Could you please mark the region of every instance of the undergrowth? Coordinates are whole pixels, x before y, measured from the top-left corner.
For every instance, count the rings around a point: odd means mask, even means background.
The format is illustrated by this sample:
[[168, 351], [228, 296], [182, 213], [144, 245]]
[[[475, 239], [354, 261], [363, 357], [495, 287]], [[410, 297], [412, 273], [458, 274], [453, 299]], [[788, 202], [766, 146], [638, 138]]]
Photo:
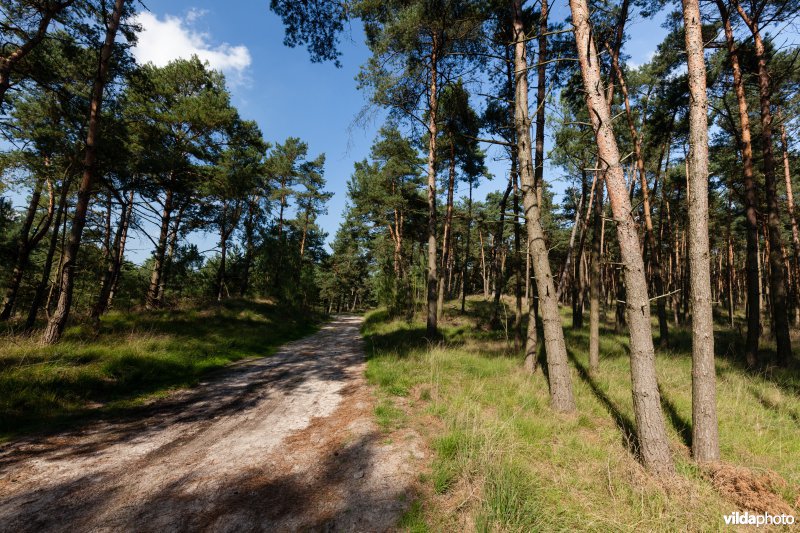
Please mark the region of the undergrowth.
[[[674, 329], [671, 349], [658, 351], [657, 364], [663, 407], [678, 475], [668, 482], [650, 477], [636, 460], [635, 438], [630, 435], [633, 419], [627, 337], [605, 326], [602, 332], [600, 372], [594, 378], [588, 374], [588, 332], [571, 329], [565, 314], [565, 327], [578, 413], [559, 416], [549, 409], [548, 384], [541, 371], [531, 377], [522, 370], [522, 353], [513, 350], [504, 330], [493, 331], [486, 326], [487, 303], [473, 299], [465, 315], [448, 306], [440, 340], [433, 344], [425, 340], [423, 316], [411, 322], [390, 319], [382, 309], [368, 314], [363, 329], [368, 351], [367, 378], [379, 387], [382, 426], [411, 425], [424, 435], [433, 453], [429, 468], [422, 476], [423, 495], [399, 525], [406, 530], [551, 531], [585, 530], [596, 531], [705, 531], [723, 528], [723, 515], [742, 509], [715, 489], [709, 475], [691, 462], [691, 356], [687, 330]], [[745, 370], [729, 333], [720, 327], [717, 338], [718, 409], [722, 460], [754, 471], [774, 473], [786, 483], [774, 486], [780, 497], [798, 513], [800, 490], [800, 381], [796, 372], [774, 370], [754, 374]]]

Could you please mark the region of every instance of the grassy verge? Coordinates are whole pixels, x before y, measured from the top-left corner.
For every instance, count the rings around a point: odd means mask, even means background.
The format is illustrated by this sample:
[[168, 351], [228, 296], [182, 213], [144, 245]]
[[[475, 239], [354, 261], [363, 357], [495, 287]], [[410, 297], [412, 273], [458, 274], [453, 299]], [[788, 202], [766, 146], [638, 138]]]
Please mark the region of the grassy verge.
[[37, 430], [68, 426], [89, 418], [110, 414], [119, 414], [175, 389], [193, 386], [206, 373], [240, 359], [268, 356], [282, 343], [312, 333], [319, 319], [307, 313], [290, 313], [269, 303], [235, 300], [214, 307], [138, 313], [111, 312], [103, 318], [98, 332], [81, 325], [65, 331], [64, 341], [54, 346], [44, 347], [37, 345], [38, 338], [0, 337], [0, 440]]
[[[541, 372], [531, 377], [522, 372], [522, 355], [511, 350], [504, 331], [493, 332], [484, 327], [486, 310], [482, 301], [472, 301], [466, 316], [448, 308], [442, 330], [443, 340], [434, 346], [424, 341], [424, 322], [391, 320], [380, 310], [367, 315], [364, 330], [369, 356], [367, 376], [380, 389], [381, 425], [411, 424], [425, 436], [433, 452], [430, 469], [422, 476], [423, 496], [399, 525], [408, 530], [548, 531], [553, 530], [641, 531], [716, 530], [723, 527], [723, 515], [742, 508], [731, 495], [718, 488], [718, 478], [699, 470], [689, 458], [691, 431], [691, 356], [682, 330], [675, 330], [675, 348], [657, 353], [659, 383], [674, 456], [680, 476], [668, 485], [650, 477], [635, 459], [635, 440], [630, 433], [633, 423], [627, 338], [606, 329], [602, 332], [601, 370], [595, 379], [588, 376], [588, 332], [566, 328], [578, 413], [560, 416], [550, 411], [547, 383]], [[723, 461], [748, 468], [771, 493], [800, 519], [800, 380], [795, 372], [751, 374], [745, 371], [722, 329], [717, 340], [718, 404]]]

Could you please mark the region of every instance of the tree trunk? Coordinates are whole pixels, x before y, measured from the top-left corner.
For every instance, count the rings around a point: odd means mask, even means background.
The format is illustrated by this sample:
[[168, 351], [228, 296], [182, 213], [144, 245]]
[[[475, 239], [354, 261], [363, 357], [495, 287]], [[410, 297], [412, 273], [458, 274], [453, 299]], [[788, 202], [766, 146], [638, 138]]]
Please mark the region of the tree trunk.
[[53, 213], [53, 191], [50, 185], [50, 196], [48, 212], [42, 220], [37, 228], [32, 227], [38, 210], [45, 179], [44, 177], [37, 179], [31, 198], [24, 222], [20, 233], [17, 254], [13, 270], [4, 298], [2, 308], [0, 312], [0, 321], [8, 320], [12, 315], [16, 302], [17, 294], [27, 267], [30, 254], [49, 228]]
[[169, 228], [171, 216], [173, 208], [173, 192], [171, 187], [166, 190], [161, 219], [159, 238], [154, 254], [153, 268], [146, 298], [146, 309], [156, 309], [161, 305], [160, 290], [164, 267], [169, 234]]
[[584, 202], [586, 202], [585, 191], [585, 170], [582, 170], [582, 189], [580, 198], [576, 210], [571, 232], [564, 264], [558, 279], [557, 290], [557, 299], [561, 299], [566, 281], [567, 274], [573, 262], [573, 256], [575, 253], [575, 242], [577, 233], [582, 220], [582, 214]]
[[303, 261], [306, 242], [310, 220], [310, 213], [307, 209], [304, 214], [304, 223], [301, 238], [299, 256], [302, 263], [302, 259]]
[[515, 281], [515, 317], [513, 326], [514, 332], [514, 348], [515, 352], [519, 351], [522, 347], [522, 271], [520, 226], [519, 219], [520, 215], [519, 194], [518, 176], [514, 175], [514, 197], [513, 201], [514, 215], [514, 259]]
[[596, 136], [598, 155], [607, 164], [606, 182], [625, 271], [626, 299], [627, 315], [630, 331], [631, 370], [634, 411], [641, 457], [647, 469], [658, 474], [673, 474], [674, 468], [660, 404], [660, 396], [656, 374], [654, 351], [650, 322], [649, 301], [643, 263], [636, 226], [627, 192], [617, 144], [613, 133], [610, 112], [602, 88], [598, 57], [589, 22], [589, 12], [586, 0], [570, 0], [574, 31], [588, 109]]
[[178, 237], [184, 213], [188, 206], [188, 202], [183, 202], [180, 206], [172, 221], [172, 227], [168, 234], [168, 242], [166, 254], [163, 263], [157, 291], [157, 296], [158, 306], [163, 305], [166, 286], [170, 274], [177, 243]]
[[796, 318], [800, 319], [800, 307], [798, 307], [798, 299], [800, 299], [800, 236], [794, 208], [793, 189], [791, 179], [790, 165], [786, 129], [784, 123], [781, 126], [781, 140], [783, 156], [784, 174], [787, 197], [786, 203], [791, 225], [792, 235], [793, 254], [792, 261], [793, 283], [793, 289]]
[[728, 296], [727, 306], [728, 312], [729, 328], [734, 329], [735, 295], [734, 273], [735, 267], [733, 244], [731, 233], [730, 219], [729, 219], [726, 238], [727, 250], [727, 278], [726, 280]]
[[[544, 149], [545, 131], [546, 68], [548, 44], [547, 39], [549, 10], [548, 1], [544, 0], [541, 5], [539, 20], [539, 33], [538, 42], [539, 52], [537, 68], [536, 124], [533, 178], [533, 185], [537, 198], [537, 204], [541, 206], [541, 198], [540, 185], [543, 178]], [[533, 305], [529, 302], [529, 319], [526, 340], [526, 367], [532, 372], [536, 370], [537, 362], [536, 352], [538, 343], [537, 320], [539, 308], [539, 301], [531, 294]], [[528, 235], [527, 243], [528, 257], [534, 267], [534, 277], [539, 278], [534, 263], [535, 259], [532, 255], [535, 253], [530, 235]], [[525, 207], [526, 225], [528, 213], [527, 205], [523, 203]], [[515, 2], [514, 15], [517, 18], [517, 7]], [[527, 70], [524, 79], [527, 88]], [[530, 126], [526, 125], [529, 137], [530, 134]], [[527, 64], [527, 58], [523, 54], [523, 58]], [[542, 295], [537, 289], [537, 294]], [[527, 107], [525, 111], [527, 117]]]
[[125, 222], [123, 229], [121, 238], [116, 255], [117, 259], [115, 263], [115, 268], [112, 276], [111, 287], [106, 306], [108, 310], [112, 307], [120, 278], [126, 245], [127, 237], [133, 213], [134, 199], [134, 191], [131, 191], [128, 200], [128, 204]]
[[[537, 191], [541, 186], [541, 180], [537, 184], [533, 164], [528, 105], [528, 87], [525, 33], [522, 17], [522, 0], [512, 0], [513, 18], [515, 89], [515, 126], [520, 173], [528, 236], [539, 295], [539, 306], [542, 316], [552, 407], [559, 412], [573, 412], [575, 408], [566, 348], [554, 281], [551, 271], [544, 233], [541, 223], [540, 205]], [[542, 0], [542, 26], [546, 28], [547, 2]], [[540, 48], [540, 70], [543, 66], [547, 51]], [[543, 85], [544, 72], [539, 72], [540, 91]], [[544, 124], [537, 119], [537, 129]], [[537, 145], [539, 135], [537, 130]]]
[[755, 367], [758, 359], [758, 348], [761, 329], [760, 304], [761, 299], [758, 251], [758, 222], [757, 218], [758, 204], [753, 169], [753, 155], [748, 107], [737, 47], [735, 43], [727, 6], [722, 0], [716, 0], [723, 21], [728, 51], [732, 66], [734, 87], [737, 100], [740, 123], [740, 135], [743, 177], [745, 189], [746, 239], [747, 334], [745, 345], [745, 357], [749, 367]]
[[131, 192], [128, 205], [123, 205], [113, 243], [109, 242], [109, 254], [107, 258], [107, 263], [101, 283], [101, 287], [97, 301], [92, 309], [91, 318], [97, 321], [104, 312], [108, 309], [115, 273], [119, 271], [119, 266], [122, 260], [123, 246], [121, 246], [128, 222], [127, 218], [131, 215], [133, 192]]
[[448, 180], [447, 201], [446, 205], [445, 218], [443, 226], [441, 268], [439, 279], [437, 301], [437, 321], [441, 319], [443, 311], [445, 296], [445, 278], [444, 274], [449, 264], [452, 246], [451, 244], [452, 238], [451, 234], [456, 168], [455, 144], [451, 138], [450, 145], [450, 160]]
[[220, 223], [220, 263], [217, 272], [215, 286], [216, 297], [218, 302], [223, 299], [223, 290], [225, 282], [225, 273], [227, 253], [227, 246], [228, 232], [226, 231], [228, 206], [227, 202], [225, 202]]
[[42, 337], [43, 344], [54, 344], [60, 339], [67, 321], [71, 307], [74, 282], [74, 270], [93, 187], [97, 172], [97, 140], [104, 88], [117, 31], [125, 4], [125, 0], [115, 0], [113, 11], [110, 18], [106, 23], [106, 33], [104, 43], [101, 49], [97, 71], [93, 83], [86, 139], [83, 176], [78, 191], [78, 200], [68, 243], [65, 251], [60, 283], [61, 290], [57, 307], [50, 319]]
[[243, 262], [242, 277], [239, 292], [240, 296], [245, 296], [249, 288], [250, 271], [254, 252], [254, 235], [255, 213], [257, 206], [257, 199], [252, 197], [248, 199], [248, 211], [244, 226], [245, 242], [245, 248]]
[[[641, 136], [635, 125], [629, 97], [628, 89], [617, 58], [612, 62], [622, 92], [630, 135], [633, 141], [636, 160], [636, 166], [642, 191], [642, 200], [645, 225], [647, 246], [649, 250], [650, 266], [652, 270], [652, 279], [657, 298], [656, 302], [659, 327], [659, 345], [665, 348], [669, 342], [669, 332], [666, 314], [665, 302], [663, 296], [665, 292], [663, 282], [663, 276], [660, 261], [660, 252], [654, 236], [654, 228], [652, 220], [648, 186], [643, 154]], [[635, 182], [632, 171], [632, 189]]]
[[692, 450], [695, 460], [702, 463], [716, 461], [720, 459], [716, 405], [716, 380], [714, 356], [714, 343], [708, 223], [709, 212], [708, 207], [708, 106], [706, 90], [706, 71], [699, 0], [683, 0], [683, 10], [690, 96], [688, 183], [688, 227], [690, 284], [692, 319]]
[[461, 312], [465, 313], [465, 305], [466, 295], [468, 288], [468, 284], [467, 280], [468, 276], [468, 270], [470, 258], [472, 211], [472, 197], [473, 183], [471, 179], [469, 182], [469, 189], [468, 206], [466, 226], [466, 240], [464, 258], [462, 268], [462, 287]]
[[67, 237], [69, 232], [67, 226], [69, 217], [68, 214], [68, 202], [65, 206], [63, 221], [60, 238], [61, 238], [59, 260], [57, 270], [56, 279], [49, 285], [49, 289], [47, 299], [45, 306], [45, 311], [48, 321], [52, 315], [53, 306], [53, 300], [58, 298], [59, 292], [58, 282], [61, 278], [62, 269], [64, 261], [64, 252], [66, 248]]
[[47, 253], [43, 267], [42, 275], [30, 306], [24, 329], [27, 331], [33, 329], [39, 309], [44, 299], [44, 294], [50, 281], [50, 275], [55, 254], [58, 244], [59, 232], [66, 209], [71, 179], [65, 178], [62, 185], [58, 206], [53, 224], [53, 231], [51, 235]]
[[507, 206], [507, 201], [513, 188], [512, 176], [516, 175], [517, 158], [512, 155], [511, 169], [508, 184], [503, 196], [499, 204], [499, 218], [493, 239], [493, 255], [494, 289], [492, 317], [490, 321], [496, 327], [499, 322], [502, 291], [505, 285], [505, 280], [504, 257], [502, 251], [504, 240], [505, 214]]
[[601, 249], [603, 206], [603, 188], [604, 184], [602, 175], [595, 175], [596, 184], [594, 222], [591, 256], [590, 287], [590, 313], [589, 336], [589, 373], [595, 375], [599, 370], [600, 313], [601, 279]]
[[438, 334], [437, 307], [437, 293], [438, 285], [436, 231], [437, 212], [436, 205], [436, 149], [438, 130], [437, 120], [438, 104], [437, 84], [439, 53], [439, 34], [433, 31], [430, 62], [429, 106], [429, 139], [427, 169], [427, 185], [428, 215], [427, 238], [428, 243], [427, 258], [427, 320], [426, 329], [428, 337], [434, 337]]
[[751, 18], [744, 11], [738, 1], [734, 0], [734, 5], [753, 36], [758, 69], [762, 153], [767, 209], [767, 223], [769, 242], [769, 261], [770, 267], [769, 286], [772, 314], [772, 320], [777, 346], [777, 360], [779, 365], [784, 366], [788, 365], [792, 357], [789, 329], [786, 280], [783, 267], [781, 225], [774, 166], [772, 139], [771, 84], [769, 71], [767, 65], [766, 50], [761, 34], [757, 17]]

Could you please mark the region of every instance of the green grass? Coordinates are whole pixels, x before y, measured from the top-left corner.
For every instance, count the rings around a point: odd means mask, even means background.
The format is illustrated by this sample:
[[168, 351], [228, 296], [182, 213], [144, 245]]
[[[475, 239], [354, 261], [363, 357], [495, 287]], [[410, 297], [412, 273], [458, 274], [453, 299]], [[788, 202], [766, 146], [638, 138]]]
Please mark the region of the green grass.
[[233, 299], [215, 307], [136, 313], [111, 312], [103, 318], [98, 331], [80, 325], [67, 329], [62, 342], [54, 346], [43, 347], [37, 344], [38, 338], [0, 337], [0, 440], [37, 430], [67, 427], [83, 420], [110, 414], [119, 414], [176, 389], [194, 386], [207, 373], [240, 359], [269, 356], [280, 344], [313, 332], [319, 319], [309, 314], [292, 313], [268, 303]]
[[[402, 528], [419, 531], [423, 521], [429, 530], [474, 529], [481, 531], [619, 530], [624, 531], [720, 530], [723, 515], [738, 509], [714, 489], [709, 478], [690, 460], [691, 416], [691, 358], [687, 330], [673, 330], [673, 348], [657, 353], [658, 376], [674, 459], [680, 476], [668, 486], [649, 476], [635, 459], [635, 439], [630, 436], [633, 420], [627, 336], [614, 334], [609, 323], [602, 330], [600, 373], [593, 378], [588, 375], [588, 331], [565, 328], [578, 410], [575, 415], [557, 415], [550, 410], [547, 382], [541, 371], [531, 378], [522, 369], [522, 356], [507, 344], [505, 330], [491, 331], [485, 326], [486, 304], [473, 300], [465, 317], [453, 307], [447, 309], [440, 343], [427, 343], [421, 318], [411, 323], [390, 319], [381, 310], [368, 315], [363, 329], [368, 348], [368, 379], [378, 386], [382, 403], [402, 399], [410, 411], [404, 418], [395, 416], [393, 423], [415, 424], [434, 452], [424, 477], [422, 502]], [[800, 378], [796, 371], [770, 369], [757, 374], [745, 371], [735, 336], [720, 328], [717, 335], [718, 407], [722, 460], [757, 472], [774, 471], [787, 482], [775, 490], [792, 506], [800, 495]], [[572, 323], [565, 314], [565, 327]]]

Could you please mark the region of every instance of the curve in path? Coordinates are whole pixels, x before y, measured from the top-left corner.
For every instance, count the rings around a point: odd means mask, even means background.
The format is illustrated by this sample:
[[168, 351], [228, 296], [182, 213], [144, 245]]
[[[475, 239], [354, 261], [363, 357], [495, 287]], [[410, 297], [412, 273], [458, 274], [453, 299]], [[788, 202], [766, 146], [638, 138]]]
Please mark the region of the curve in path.
[[181, 392], [155, 405], [146, 415], [133, 420], [99, 423], [72, 433], [17, 441], [0, 450], [0, 531], [257, 531], [336, 530], [380, 531], [390, 529], [413, 498], [415, 473], [424, 454], [418, 436], [408, 431], [387, 438], [373, 422], [374, 399], [364, 380], [364, 353], [359, 331], [361, 317], [339, 316], [309, 337], [287, 344], [273, 356], [241, 363], [188, 391]]

